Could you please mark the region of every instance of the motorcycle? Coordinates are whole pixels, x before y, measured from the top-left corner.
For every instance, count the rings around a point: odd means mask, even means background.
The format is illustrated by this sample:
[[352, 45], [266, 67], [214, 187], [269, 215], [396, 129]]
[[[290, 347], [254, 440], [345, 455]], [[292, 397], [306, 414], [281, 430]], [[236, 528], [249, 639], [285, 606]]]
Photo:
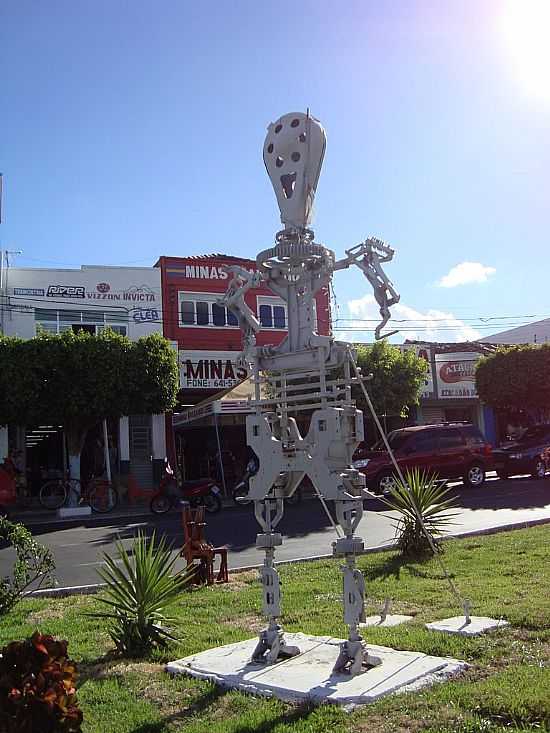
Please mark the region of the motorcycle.
[[204, 506], [206, 512], [212, 514], [218, 513], [222, 507], [220, 490], [214, 481], [207, 478], [188, 481], [184, 481], [179, 485], [171, 469], [167, 467], [160, 483], [158, 492], [151, 498], [150, 509], [153, 514], [162, 514], [167, 512], [181, 501], [187, 501], [193, 507]]

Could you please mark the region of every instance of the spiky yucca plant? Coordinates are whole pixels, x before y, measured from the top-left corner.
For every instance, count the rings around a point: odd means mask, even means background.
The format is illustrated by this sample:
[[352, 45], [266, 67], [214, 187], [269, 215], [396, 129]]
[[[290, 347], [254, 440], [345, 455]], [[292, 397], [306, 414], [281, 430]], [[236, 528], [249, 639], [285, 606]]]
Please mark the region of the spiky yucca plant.
[[105, 568], [98, 569], [98, 573], [106, 585], [103, 595], [98, 596], [98, 601], [107, 606], [110, 610], [91, 614], [95, 617], [110, 619], [109, 633], [119, 652], [130, 656], [142, 656], [155, 646], [164, 646], [175, 638], [166, 627], [176, 624], [176, 619], [166, 615], [166, 611], [174, 604], [189, 581], [189, 572], [171, 573], [178, 556], [171, 558], [171, 552], [163, 537], [157, 543], [154, 531], [149, 539], [140, 531], [135, 538], [130, 549], [126, 550], [120, 540], [116, 544], [116, 560], [104, 552]]
[[422, 528], [419, 515], [436, 548], [441, 551], [441, 545], [437, 542], [444, 530], [457, 514], [451, 511], [456, 505], [457, 496], [450, 496], [450, 489], [433, 474], [422, 472], [417, 468], [405, 473], [405, 484], [396, 477], [395, 482], [389, 494], [381, 499], [390, 509], [399, 512], [400, 516], [395, 525], [398, 534], [397, 545], [403, 555], [410, 556], [421, 556], [432, 548]]

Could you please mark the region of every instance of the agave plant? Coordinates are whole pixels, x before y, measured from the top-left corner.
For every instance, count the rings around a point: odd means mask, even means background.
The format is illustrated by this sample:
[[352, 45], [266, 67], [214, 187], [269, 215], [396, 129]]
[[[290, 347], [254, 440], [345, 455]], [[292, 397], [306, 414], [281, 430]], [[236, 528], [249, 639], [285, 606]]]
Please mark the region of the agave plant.
[[428, 474], [415, 469], [405, 474], [405, 483], [397, 478], [388, 495], [381, 499], [390, 509], [399, 512], [400, 516], [395, 526], [398, 534], [397, 545], [404, 556], [419, 556], [432, 548], [426, 536], [427, 532], [431, 538], [433, 546], [441, 550], [438, 540], [447, 526], [451, 523], [456, 513], [451, 511], [456, 505], [457, 496], [450, 496], [450, 489], [433, 474]]
[[116, 559], [104, 553], [105, 567], [99, 569], [98, 573], [106, 585], [103, 595], [98, 597], [98, 601], [108, 607], [107, 611], [96, 612], [90, 615], [110, 619], [109, 633], [119, 652], [131, 656], [142, 656], [155, 646], [165, 646], [170, 641], [175, 639], [168, 627], [176, 624], [176, 619], [165, 614], [189, 582], [189, 573], [185, 571], [173, 574], [173, 568], [178, 556], [171, 558], [171, 552], [163, 537], [157, 543], [154, 531], [149, 539], [140, 531], [135, 538], [130, 549], [126, 550], [120, 540], [116, 544]]

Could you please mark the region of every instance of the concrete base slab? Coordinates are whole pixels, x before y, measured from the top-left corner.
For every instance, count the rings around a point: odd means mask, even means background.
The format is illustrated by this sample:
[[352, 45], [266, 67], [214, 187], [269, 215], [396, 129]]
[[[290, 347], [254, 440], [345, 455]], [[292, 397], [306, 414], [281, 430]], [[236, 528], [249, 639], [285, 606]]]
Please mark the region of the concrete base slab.
[[343, 640], [331, 637], [310, 636], [300, 633], [285, 633], [286, 644], [300, 647], [301, 653], [297, 656], [271, 665], [251, 663], [250, 659], [257, 642], [256, 638], [208, 650], [167, 664], [166, 671], [173, 674], [184, 674], [213, 681], [221, 686], [259, 695], [295, 702], [331, 702], [349, 707], [370, 702], [394, 692], [413, 690], [443, 679], [466, 668], [466, 664], [456, 659], [431, 656], [419, 652], [397, 651], [387, 647], [368, 645], [369, 652], [382, 660], [382, 664], [354, 677], [332, 673]]
[[425, 624], [427, 630], [438, 631], [445, 633], [462, 635], [467, 636], [475, 636], [490, 631], [505, 627], [511, 625], [507, 621], [500, 619], [494, 619], [486, 617], [471, 616], [470, 624], [466, 624], [465, 616], [458, 616], [438, 621]]
[[79, 507], [62, 507], [57, 510], [57, 516], [60, 518], [71, 518], [78, 517], [87, 516], [91, 515], [92, 511], [90, 506], [81, 506]]
[[377, 626], [383, 628], [396, 626], [412, 620], [414, 616], [394, 614], [388, 614], [383, 621], [381, 615], [370, 616], [365, 618], [365, 622], [359, 624], [360, 627], [368, 627]]

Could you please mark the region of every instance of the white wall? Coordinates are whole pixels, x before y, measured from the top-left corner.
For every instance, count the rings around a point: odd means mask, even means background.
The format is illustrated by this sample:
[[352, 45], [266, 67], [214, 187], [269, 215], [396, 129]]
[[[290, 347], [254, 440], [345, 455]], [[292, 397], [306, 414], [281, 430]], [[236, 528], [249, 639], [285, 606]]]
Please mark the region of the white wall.
[[152, 416], [152, 443], [153, 459], [163, 459], [167, 456], [166, 449], [166, 442], [165, 419], [164, 414], [157, 414]]
[[[103, 312], [117, 312], [127, 325], [127, 334], [132, 340], [157, 332], [162, 333], [162, 306], [160, 268], [141, 268], [82, 266], [82, 269], [51, 269], [9, 268], [6, 294], [11, 306], [10, 312], [4, 314], [5, 334], [28, 338], [35, 336], [34, 309], [43, 309]], [[71, 291], [63, 290], [72, 287]]]

